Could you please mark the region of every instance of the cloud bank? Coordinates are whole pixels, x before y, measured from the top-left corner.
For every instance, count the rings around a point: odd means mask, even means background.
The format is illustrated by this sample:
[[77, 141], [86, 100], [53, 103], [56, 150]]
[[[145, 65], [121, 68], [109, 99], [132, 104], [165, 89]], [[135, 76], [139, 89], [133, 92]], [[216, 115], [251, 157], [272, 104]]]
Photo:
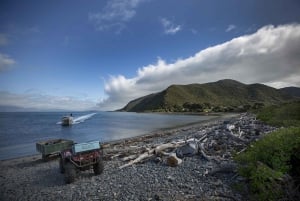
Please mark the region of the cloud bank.
[[47, 110], [52, 111], [62, 110], [75, 111], [79, 111], [92, 110], [96, 109], [96, 102], [89, 100], [84, 100], [74, 97], [69, 96], [61, 97], [51, 95], [43, 94], [31, 93], [17, 94], [5, 91], [0, 91], [0, 110], [2, 105], [3, 108], [17, 108], [17, 110], [22, 110], [22, 109], [26, 110], [47, 111]]
[[100, 108], [104, 110], [121, 108], [131, 100], [152, 93], [160, 91], [172, 84], [179, 84], [202, 83], [211, 82], [227, 78], [234, 79], [246, 83], [264, 83], [274, 87], [295, 86], [300, 86], [300, 24], [290, 24], [280, 26], [267, 26], [263, 27], [253, 34], [235, 38], [227, 42], [205, 49], [186, 59], [180, 59], [173, 63], [167, 63], [162, 59], [158, 59], [157, 64], [152, 64], [139, 68], [135, 77], [131, 78], [127, 78], [123, 75], [113, 76], [105, 83], [105, 92], [109, 97], [98, 104]]

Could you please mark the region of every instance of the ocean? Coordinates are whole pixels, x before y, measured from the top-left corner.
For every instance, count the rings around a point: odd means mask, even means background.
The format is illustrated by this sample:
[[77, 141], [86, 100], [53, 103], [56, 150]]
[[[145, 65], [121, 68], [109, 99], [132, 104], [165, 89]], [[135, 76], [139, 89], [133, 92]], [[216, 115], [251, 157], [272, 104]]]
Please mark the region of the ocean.
[[98, 140], [105, 142], [143, 135], [160, 129], [170, 128], [207, 120], [214, 117], [212, 116], [188, 115], [141, 113], [115, 112], [74, 112], [72, 114], [76, 123], [68, 127], [61, 126], [60, 121], [61, 117], [70, 114], [63, 112], [0, 112], [0, 160], [8, 159], [31, 155], [38, 154], [35, 147], [36, 142], [50, 139], [61, 138], [74, 140], [77, 143]]

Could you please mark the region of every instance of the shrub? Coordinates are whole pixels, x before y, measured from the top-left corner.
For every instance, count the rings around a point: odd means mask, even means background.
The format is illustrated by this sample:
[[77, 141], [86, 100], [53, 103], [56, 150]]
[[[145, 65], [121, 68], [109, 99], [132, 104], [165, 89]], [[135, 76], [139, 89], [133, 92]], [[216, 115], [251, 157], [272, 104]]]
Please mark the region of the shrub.
[[[239, 173], [243, 176], [249, 179], [250, 185], [250, 190], [253, 196], [257, 200], [275, 200], [281, 196], [283, 196], [282, 186], [279, 182], [284, 175], [291, 172], [295, 167], [292, 167], [291, 162], [291, 158], [294, 157], [300, 159], [299, 152], [295, 152], [300, 149], [300, 128], [295, 127], [289, 128], [281, 129], [266, 136], [262, 139], [252, 144], [245, 152], [238, 155], [235, 158], [239, 165]], [[300, 167], [296, 167], [297, 170]]]

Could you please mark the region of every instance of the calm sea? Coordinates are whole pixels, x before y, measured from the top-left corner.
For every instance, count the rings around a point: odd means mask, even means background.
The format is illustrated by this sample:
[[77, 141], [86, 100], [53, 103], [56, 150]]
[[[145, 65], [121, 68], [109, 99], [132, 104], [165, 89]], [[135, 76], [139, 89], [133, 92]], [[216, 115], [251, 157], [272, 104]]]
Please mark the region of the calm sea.
[[99, 112], [95, 113], [87, 112], [81, 112], [73, 113], [74, 120], [76, 120], [76, 124], [69, 127], [64, 127], [60, 125], [60, 121], [61, 117], [68, 114], [60, 112], [2, 112], [0, 115], [0, 160], [13, 158], [30, 155], [37, 154], [35, 147], [36, 142], [48, 139], [59, 138], [70, 139], [76, 142], [86, 142], [96, 140], [105, 141], [109, 141], [142, 135], [152, 132], [159, 129], [168, 128], [183, 125], [190, 123], [198, 122], [212, 118], [212, 116], [178, 115], [134, 113], [120, 112]]

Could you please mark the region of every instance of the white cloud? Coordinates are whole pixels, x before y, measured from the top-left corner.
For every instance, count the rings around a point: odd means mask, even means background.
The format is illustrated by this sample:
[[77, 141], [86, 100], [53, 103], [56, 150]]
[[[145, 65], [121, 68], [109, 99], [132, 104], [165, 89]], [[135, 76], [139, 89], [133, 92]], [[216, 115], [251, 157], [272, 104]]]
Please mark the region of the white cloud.
[[9, 55], [3, 54], [0, 53], [0, 72], [6, 71], [7, 70], [11, 68], [13, 64], [14, 65], [16, 63], [14, 59], [12, 59]]
[[230, 24], [225, 31], [228, 32], [232, 31], [232, 30], [236, 29], [236, 26], [232, 24]]
[[122, 31], [126, 26], [126, 22], [130, 21], [136, 14], [136, 9], [140, 3], [144, 2], [146, 0], [110, 0], [102, 10], [101, 12], [95, 13], [90, 13], [89, 16], [89, 20], [93, 22], [94, 23], [97, 30], [101, 31], [113, 29], [118, 33]]
[[50, 95], [39, 93], [30, 93], [18, 94], [5, 91], [0, 91], [0, 106], [4, 106], [24, 108], [38, 110], [61, 110], [78, 111], [91, 110], [96, 108], [96, 104], [94, 101], [87, 99], [81, 99], [74, 97], [70, 96], [66, 96], [62, 97]]
[[181, 30], [181, 25], [177, 25], [172, 22], [169, 20], [165, 18], [161, 18], [161, 20], [160, 21], [164, 29], [164, 33], [167, 34], [174, 34]]
[[131, 78], [127, 78], [121, 75], [117, 76], [112, 76], [106, 83], [105, 91], [108, 96], [106, 100], [102, 101], [99, 105], [101, 109], [117, 109], [126, 105], [129, 101], [142, 96], [160, 91], [172, 84], [204, 83], [215, 81], [226, 78], [234, 79], [246, 83], [265, 83], [275, 87], [278, 86], [282, 87], [288, 85], [300, 86], [300, 24], [291, 24], [276, 27], [272, 26], [266, 26], [260, 29], [255, 33], [235, 38], [229, 41], [203, 50], [188, 58], [178, 60], [173, 63], [167, 63], [160, 58], [156, 64], [151, 64], [138, 69], [136, 77]]

